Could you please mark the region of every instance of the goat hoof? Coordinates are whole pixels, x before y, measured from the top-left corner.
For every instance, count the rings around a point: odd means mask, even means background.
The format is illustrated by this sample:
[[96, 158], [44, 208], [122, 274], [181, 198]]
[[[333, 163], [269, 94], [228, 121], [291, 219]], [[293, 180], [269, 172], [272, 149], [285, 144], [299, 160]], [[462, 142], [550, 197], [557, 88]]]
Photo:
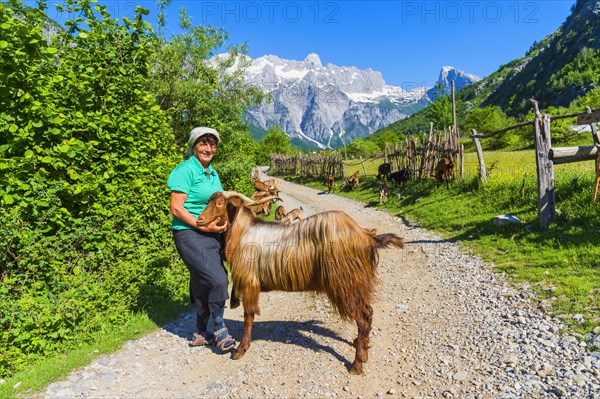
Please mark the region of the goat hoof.
[[360, 367], [354, 366], [350, 369], [349, 373], [353, 375], [362, 375], [363, 373], [362, 364]]
[[236, 360], [238, 360], [242, 358], [245, 354], [246, 350], [239, 350], [239, 347], [238, 350], [235, 351], [233, 355], [233, 359]]
[[237, 308], [239, 307], [241, 303], [239, 299], [240, 298], [231, 298], [230, 303], [230, 308], [233, 309]]

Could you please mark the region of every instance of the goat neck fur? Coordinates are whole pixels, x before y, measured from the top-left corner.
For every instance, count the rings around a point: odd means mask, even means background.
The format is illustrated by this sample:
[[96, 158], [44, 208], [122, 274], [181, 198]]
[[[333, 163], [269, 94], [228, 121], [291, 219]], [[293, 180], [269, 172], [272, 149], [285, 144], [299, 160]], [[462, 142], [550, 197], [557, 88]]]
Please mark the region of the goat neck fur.
[[364, 229], [345, 213], [338, 211], [322, 212], [291, 225], [265, 221], [255, 216], [246, 206], [254, 201], [242, 195], [215, 193], [199, 217], [202, 222], [209, 223], [217, 218], [227, 218], [229, 227], [225, 234], [225, 255], [231, 267], [233, 284], [232, 300], [238, 293], [244, 302], [244, 333], [233, 359], [240, 359], [250, 346], [252, 325], [255, 315], [260, 314], [259, 293], [274, 290], [289, 291], [312, 291], [325, 293], [336, 311], [344, 320], [355, 320], [358, 328], [358, 337], [356, 341], [356, 356], [350, 371], [354, 374], [362, 374], [363, 364], [367, 359], [373, 310], [370, 304], [377, 281], [376, 268], [378, 261], [378, 249], [390, 246], [403, 247], [403, 239], [393, 234], [376, 234], [375, 230]]

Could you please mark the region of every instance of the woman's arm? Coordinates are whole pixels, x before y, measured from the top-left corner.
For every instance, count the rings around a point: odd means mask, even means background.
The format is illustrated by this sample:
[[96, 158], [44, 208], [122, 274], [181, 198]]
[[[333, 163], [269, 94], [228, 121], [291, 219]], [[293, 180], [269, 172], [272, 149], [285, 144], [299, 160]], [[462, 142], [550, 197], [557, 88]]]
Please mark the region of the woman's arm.
[[185, 199], [186, 201], [188, 195], [186, 193], [175, 191], [171, 191], [170, 204], [170, 213], [177, 218], [192, 227], [204, 232], [218, 233], [223, 232], [227, 229], [227, 222], [222, 226], [216, 225], [221, 221], [218, 219], [206, 226], [198, 226], [196, 218], [188, 211], [184, 207]]

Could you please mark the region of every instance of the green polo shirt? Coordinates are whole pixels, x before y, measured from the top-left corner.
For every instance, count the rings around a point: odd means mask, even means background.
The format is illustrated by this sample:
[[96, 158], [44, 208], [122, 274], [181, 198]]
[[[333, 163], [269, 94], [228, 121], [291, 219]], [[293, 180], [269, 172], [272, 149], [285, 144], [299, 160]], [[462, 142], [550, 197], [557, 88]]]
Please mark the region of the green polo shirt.
[[[212, 194], [223, 190], [219, 177], [215, 169], [210, 164], [207, 172], [199, 162], [196, 157], [192, 156], [174, 168], [169, 177], [167, 183], [170, 190], [182, 192], [188, 195], [184, 204], [184, 208], [197, 218], [198, 216], [206, 206]], [[177, 218], [173, 216], [172, 225], [172, 229], [176, 230], [193, 229], [193, 227], [188, 225]]]

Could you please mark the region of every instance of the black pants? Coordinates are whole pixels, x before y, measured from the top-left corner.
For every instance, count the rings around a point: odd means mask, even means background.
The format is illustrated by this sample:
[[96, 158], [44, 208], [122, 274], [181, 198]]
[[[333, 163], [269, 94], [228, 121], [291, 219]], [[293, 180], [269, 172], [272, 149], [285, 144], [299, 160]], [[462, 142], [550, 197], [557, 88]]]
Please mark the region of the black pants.
[[190, 273], [190, 301], [194, 304], [197, 314], [197, 326], [198, 332], [206, 331], [210, 310], [210, 304], [224, 307], [225, 301], [229, 298], [228, 291], [228, 279], [227, 272], [223, 264], [221, 235], [213, 233], [204, 233], [197, 230], [173, 230], [174, 241], [178, 252]]

